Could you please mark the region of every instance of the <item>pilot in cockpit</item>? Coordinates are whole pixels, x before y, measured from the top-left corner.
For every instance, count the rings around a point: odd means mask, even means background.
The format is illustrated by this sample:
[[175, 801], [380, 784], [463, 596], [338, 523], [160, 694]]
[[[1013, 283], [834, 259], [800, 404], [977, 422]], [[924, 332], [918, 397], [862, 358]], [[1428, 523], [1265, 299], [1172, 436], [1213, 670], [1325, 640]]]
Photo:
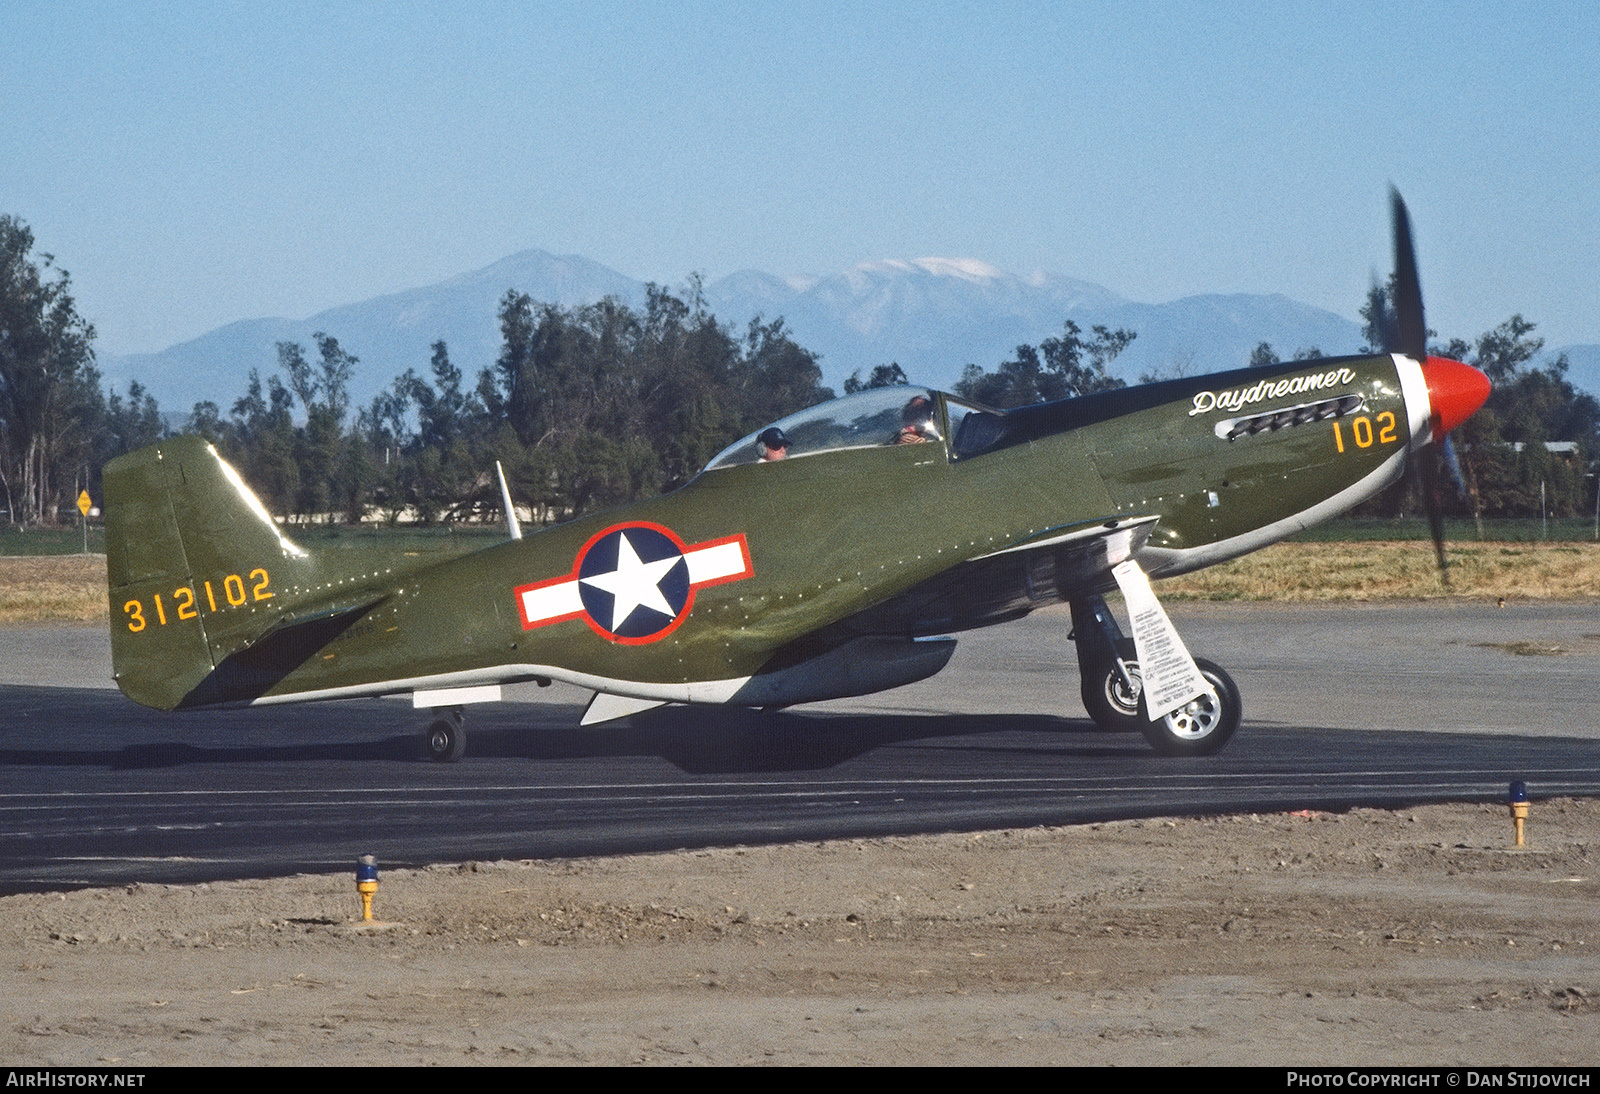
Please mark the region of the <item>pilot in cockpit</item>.
[[889, 443], [897, 445], [901, 444], [924, 443], [936, 438], [939, 433], [933, 424], [932, 417], [934, 409], [932, 401], [925, 395], [919, 394], [911, 398], [904, 407], [902, 414], [903, 425]]
[[757, 446], [762, 462], [771, 462], [786, 459], [790, 441], [780, 428], [773, 426], [763, 431], [757, 438]]

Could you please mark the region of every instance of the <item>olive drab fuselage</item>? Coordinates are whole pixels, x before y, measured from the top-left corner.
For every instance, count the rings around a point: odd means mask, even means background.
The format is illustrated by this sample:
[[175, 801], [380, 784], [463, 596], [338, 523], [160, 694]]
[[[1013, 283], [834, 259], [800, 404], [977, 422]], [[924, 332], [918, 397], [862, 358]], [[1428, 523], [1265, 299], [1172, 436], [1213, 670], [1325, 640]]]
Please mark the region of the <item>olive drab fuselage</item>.
[[1110, 566], [1131, 551], [1153, 577], [1182, 572], [1253, 550], [1349, 507], [1394, 481], [1427, 414], [1427, 397], [1408, 359], [1378, 356], [1302, 361], [1122, 390], [997, 415], [932, 393], [937, 415], [923, 444], [861, 444], [807, 454], [798, 443], [785, 460], [715, 466], [671, 494], [600, 513], [445, 561], [359, 550], [304, 551], [285, 537], [209, 445], [189, 437], [166, 441], [109, 465], [106, 475], [113, 654], [119, 683], [134, 700], [162, 708], [278, 701], [556, 678], [610, 692], [674, 700], [739, 701], [739, 682], [815, 657], [863, 635], [921, 636], [1011, 619], [1037, 604], [1108, 589]]

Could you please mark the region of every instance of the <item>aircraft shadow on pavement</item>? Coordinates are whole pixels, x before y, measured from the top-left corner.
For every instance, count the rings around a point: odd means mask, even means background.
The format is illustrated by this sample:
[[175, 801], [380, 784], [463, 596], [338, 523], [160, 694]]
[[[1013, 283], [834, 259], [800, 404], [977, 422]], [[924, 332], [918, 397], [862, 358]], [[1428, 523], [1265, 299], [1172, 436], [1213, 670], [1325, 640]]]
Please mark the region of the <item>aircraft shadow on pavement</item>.
[[[540, 762], [610, 758], [657, 758], [690, 774], [825, 770], [889, 746], [985, 751], [997, 736], [1011, 736], [1004, 752], [1111, 756], [1147, 751], [1138, 735], [1100, 734], [1089, 720], [1032, 715], [967, 715], [924, 713], [829, 714], [700, 707], [666, 707], [603, 726], [580, 727], [581, 707], [573, 704], [503, 704], [475, 706], [467, 710], [468, 759], [516, 759]], [[0, 743], [0, 766], [74, 766], [122, 770], [233, 763], [419, 762], [427, 713], [393, 701], [367, 700], [304, 706], [166, 713], [139, 708], [113, 691], [0, 685], [0, 722], [8, 727]]]
[[[886, 751], [883, 763], [944, 768], [943, 756], [983, 756], [1016, 764], [1160, 765], [1164, 771], [1341, 771], [1371, 765], [1424, 769], [1472, 762], [1515, 778], [1519, 769], [1551, 759], [1574, 742], [1561, 738], [1403, 731], [1341, 730], [1247, 722], [1228, 750], [1218, 756], [1179, 760], [1155, 755], [1137, 733], [1104, 734], [1085, 718], [998, 714], [768, 712], [710, 707], [667, 707], [604, 726], [580, 727], [578, 705], [500, 703], [468, 708], [468, 760], [516, 760], [550, 764], [598, 759], [660, 761], [691, 775], [780, 773], [829, 770]], [[112, 691], [4, 685], [0, 687], [0, 769], [57, 766], [129, 770], [225, 764], [384, 763], [421, 764], [421, 736], [427, 713], [390, 700], [167, 714], [138, 707]]]
[[1091, 722], [1036, 715], [854, 714], [779, 712], [702, 707], [671, 707], [640, 714], [611, 726], [577, 727], [577, 710], [565, 724], [532, 728], [483, 722], [469, 728], [469, 755], [549, 760], [653, 755], [690, 774], [745, 773], [827, 770], [883, 748], [931, 746], [947, 750], [984, 750], [992, 739], [1003, 735], [1013, 738], [1006, 752], [1018, 753], [1017, 735], [1036, 742], [1038, 751], [1084, 755], [1143, 749], [1142, 738], [1099, 734]]

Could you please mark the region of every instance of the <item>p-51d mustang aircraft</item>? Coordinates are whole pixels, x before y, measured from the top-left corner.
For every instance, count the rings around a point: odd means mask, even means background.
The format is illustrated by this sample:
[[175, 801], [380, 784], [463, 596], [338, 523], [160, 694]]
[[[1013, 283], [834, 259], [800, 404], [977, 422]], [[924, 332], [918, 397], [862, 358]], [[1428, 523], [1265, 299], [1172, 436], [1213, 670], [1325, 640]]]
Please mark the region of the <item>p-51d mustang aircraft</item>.
[[[1407, 214], [1394, 194], [1397, 326], [1386, 354], [1293, 362], [1165, 382], [999, 412], [939, 392], [905, 387], [870, 390], [801, 411], [728, 447], [682, 490], [520, 537], [444, 562], [345, 550], [309, 552], [286, 537], [237, 473], [202, 439], [169, 439], [112, 462], [104, 471], [112, 646], [116, 682], [132, 700], [166, 710], [412, 693], [415, 706], [443, 710], [424, 736], [431, 757], [451, 761], [463, 755], [462, 705], [499, 699], [504, 683], [559, 680], [595, 690], [582, 722], [599, 723], [672, 702], [777, 707], [885, 690], [936, 674], [953, 654], [952, 632], [1013, 620], [1049, 602], [1070, 603], [1085, 706], [1103, 728], [1140, 728], [1159, 752], [1191, 756], [1220, 750], [1239, 724], [1240, 694], [1222, 668], [1190, 657], [1147, 581], [1223, 562], [1339, 514], [1394, 482], [1416, 458], [1429, 482], [1433, 445], [1486, 401], [1489, 381], [1469, 365], [1429, 356]], [[1121, 588], [1134, 632], [1126, 639], [1102, 596]]]

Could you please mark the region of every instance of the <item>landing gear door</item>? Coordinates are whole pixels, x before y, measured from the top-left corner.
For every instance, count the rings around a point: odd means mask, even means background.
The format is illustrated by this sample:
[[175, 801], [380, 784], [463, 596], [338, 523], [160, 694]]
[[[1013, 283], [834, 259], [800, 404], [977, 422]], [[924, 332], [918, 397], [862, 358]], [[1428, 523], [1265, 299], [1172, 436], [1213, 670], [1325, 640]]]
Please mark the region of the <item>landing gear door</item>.
[[1211, 690], [1153, 592], [1148, 577], [1131, 558], [1111, 569], [1125, 599], [1143, 678], [1143, 691], [1147, 718], [1157, 721], [1189, 701]]

